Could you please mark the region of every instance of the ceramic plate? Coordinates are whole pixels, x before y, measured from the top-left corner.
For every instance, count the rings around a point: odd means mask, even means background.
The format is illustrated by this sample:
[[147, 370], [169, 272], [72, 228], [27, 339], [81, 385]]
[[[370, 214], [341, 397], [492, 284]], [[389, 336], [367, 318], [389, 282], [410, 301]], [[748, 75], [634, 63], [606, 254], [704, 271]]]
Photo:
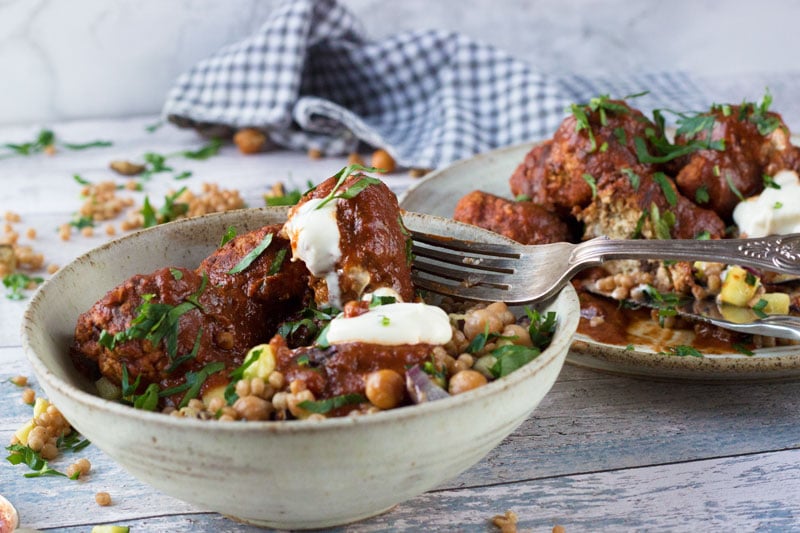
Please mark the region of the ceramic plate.
[[[585, 335], [577, 334], [567, 359], [572, 364], [598, 370], [652, 378], [706, 380], [779, 380], [800, 378], [800, 345], [756, 350], [752, 356], [735, 353], [704, 353], [702, 357], [667, 355], [661, 349], [643, 345], [619, 345], [600, 343]], [[496, 150], [457, 162], [446, 168], [433, 172], [410, 188], [401, 198], [401, 206], [407, 210], [451, 217], [459, 199], [468, 192], [478, 189], [510, 198], [508, 179], [534, 144], [526, 143]], [[686, 344], [692, 340], [678, 333], [669, 339], [662, 339], [661, 345]]]

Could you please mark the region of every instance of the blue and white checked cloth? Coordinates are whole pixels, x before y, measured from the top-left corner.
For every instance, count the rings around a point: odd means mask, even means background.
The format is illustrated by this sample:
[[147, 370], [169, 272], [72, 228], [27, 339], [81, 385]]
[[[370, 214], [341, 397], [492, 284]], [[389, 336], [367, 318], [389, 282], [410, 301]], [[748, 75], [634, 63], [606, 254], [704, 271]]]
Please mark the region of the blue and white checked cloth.
[[354, 151], [360, 142], [387, 149], [403, 167], [436, 168], [493, 148], [549, 137], [564, 117], [566, 106], [604, 93], [616, 98], [649, 90], [634, 105], [646, 112], [654, 108], [701, 110], [709, 106], [708, 91], [684, 73], [656, 73], [622, 77], [548, 76], [500, 50], [452, 32], [425, 30], [402, 33], [376, 43], [368, 40], [358, 20], [334, 0], [289, 0], [278, 7], [255, 34], [223, 48], [181, 76], [169, 94], [162, 113], [171, 121], [186, 126], [226, 125], [233, 128], [256, 127], [265, 130], [276, 145], [298, 150], [317, 149], [331, 156]]

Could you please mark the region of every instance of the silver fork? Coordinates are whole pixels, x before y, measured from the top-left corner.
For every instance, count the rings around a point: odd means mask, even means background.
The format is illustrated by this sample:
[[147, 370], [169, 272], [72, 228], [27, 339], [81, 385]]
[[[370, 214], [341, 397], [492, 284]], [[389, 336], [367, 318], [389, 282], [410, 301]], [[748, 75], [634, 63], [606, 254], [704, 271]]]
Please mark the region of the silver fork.
[[418, 288], [444, 295], [479, 301], [502, 301], [512, 304], [531, 304], [551, 298], [580, 271], [610, 260], [631, 259], [646, 259], [718, 262], [800, 276], [800, 233], [762, 238], [709, 240], [616, 240], [600, 237], [579, 244], [559, 243], [542, 245], [490, 244], [461, 240], [446, 236], [430, 234], [412, 229], [414, 261], [414, 282]]

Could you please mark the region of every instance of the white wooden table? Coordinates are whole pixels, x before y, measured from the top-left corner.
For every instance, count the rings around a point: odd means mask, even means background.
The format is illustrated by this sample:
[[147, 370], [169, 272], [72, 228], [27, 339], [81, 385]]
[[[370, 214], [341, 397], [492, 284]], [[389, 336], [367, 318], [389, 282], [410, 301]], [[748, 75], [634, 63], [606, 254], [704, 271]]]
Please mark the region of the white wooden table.
[[[777, 531], [800, 530], [800, 383], [718, 384], [654, 382], [602, 374], [567, 366], [548, 396], [530, 419], [478, 464], [459, 477], [380, 516], [342, 528], [336, 531], [494, 531], [490, 518], [511, 509], [518, 514], [520, 531], [549, 531], [557, 523], [569, 531], [628, 530]], [[68, 221], [81, 203], [74, 173], [90, 181], [117, 179], [106, 167], [112, 159], [136, 159], [149, 150], [166, 154], [204, 144], [191, 132], [164, 127], [151, 134], [144, 129], [156, 119], [150, 118], [68, 123], [50, 126], [61, 139], [70, 142], [110, 139], [113, 147], [0, 160], [0, 214], [10, 209], [23, 217], [14, 229], [36, 228], [38, 235], [30, 244], [46, 255], [46, 263], [66, 264], [71, 258], [109, 239], [99, 230], [94, 237], [74, 236], [67, 242], [60, 241], [54, 228]], [[216, 514], [160, 494], [131, 477], [93, 445], [81, 452], [94, 465], [86, 481], [73, 482], [61, 477], [25, 479], [26, 467], [0, 462], [0, 492], [17, 507], [22, 527], [44, 530], [86, 532], [95, 524], [130, 525], [133, 531], [257, 531]], [[202, 182], [217, 182], [226, 188], [239, 188], [251, 207], [263, 205], [262, 194], [276, 181], [292, 182], [301, 187], [309, 180], [317, 182], [344, 166], [341, 158], [310, 160], [305, 155], [277, 152], [245, 157], [228, 145], [220, 155], [206, 161], [170, 160], [177, 171], [192, 170], [192, 178], [176, 183], [169, 174], [156, 175], [137, 196], [140, 204], [145, 193], [159, 206], [166, 192], [184, 185], [198, 191]], [[0, 294], [0, 441], [7, 444], [14, 430], [31, 416], [31, 408], [21, 402], [21, 389], [7, 381], [15, 375], [28, 375], [36, 392], [40, 392], [20, 346], [19, 325], [26, 302], [10, 301]], [[33, 140], [39, 128], [0, 128], [0, 143]], [[389, 177], [389, 185], [399, 192], [413, 181], [403, 172]], [[94, 493], [107, 490], [115, 503], [107, 508], [96, 505]], [[63, 470], [71, 460], [64, 455], [52, 465]]]

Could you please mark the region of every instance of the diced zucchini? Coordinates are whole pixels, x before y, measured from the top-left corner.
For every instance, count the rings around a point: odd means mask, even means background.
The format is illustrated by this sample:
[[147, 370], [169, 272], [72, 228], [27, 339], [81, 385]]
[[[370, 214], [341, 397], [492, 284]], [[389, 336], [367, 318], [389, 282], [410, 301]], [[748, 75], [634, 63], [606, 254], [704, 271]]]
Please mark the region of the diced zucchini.
[[27, 446], [28, 441], [28, 437], [30, 433], [34, 426], [34, 420], [30, 420], [18, 429], [16, 430], [14, 434], [17, 439], [22, 445]]
[[755, 296], [760, 286], [760, 282], [759, 278], [746, 270], [738, 266], [732, 266], [727, 269], [725, 280], [723, 281], [719, 297], [721, 302], [741, 307], [747, 306], [749, 301]]
[[202, 399], [205, 406], [208, 407], [212, 399], [218, 397], [224, 399], [224, 395], [227, 385], [222, 385], [216, 387], [210, 388], [203, 394]]
[[121, 398], [121, 388], [106, 377], [100, 377], [95, 383], [99, 395], [103, 398], [109, 400], [117, 400]]
[[244, 369], [243, 377], [250, 379], [255, 377], [259, 377], [266, 380], [275, 369], [276, 363], [275, 355], [272, 348], [269, 344], [261, 344], [250, 349], [246, 356], [243, 365], [254, 358], [258, 359]]
[[35, 420], [38, 416], [46, 411], [50, 404], [49, 401], [43, 398], [37, 397], [34, 404], [33, 411], [33, 417]]
[[767, 302], [762, 311], [767, 314], [789, 314], [790, 298], [787, 293], [765, 293], [759, 297]]
[[130, 533], [130, 526], [106, 525], [99, 525], [92, 528], [91, 533]]

